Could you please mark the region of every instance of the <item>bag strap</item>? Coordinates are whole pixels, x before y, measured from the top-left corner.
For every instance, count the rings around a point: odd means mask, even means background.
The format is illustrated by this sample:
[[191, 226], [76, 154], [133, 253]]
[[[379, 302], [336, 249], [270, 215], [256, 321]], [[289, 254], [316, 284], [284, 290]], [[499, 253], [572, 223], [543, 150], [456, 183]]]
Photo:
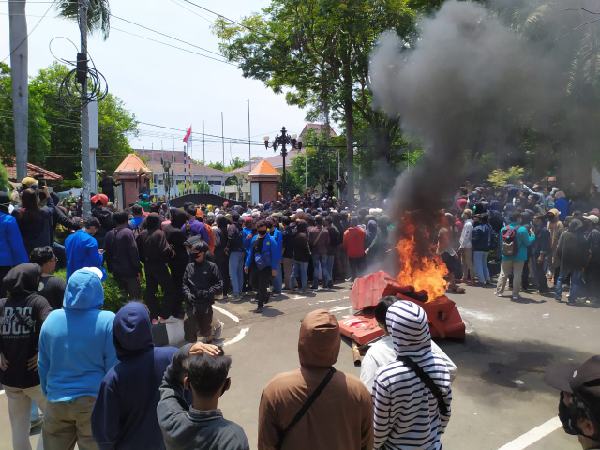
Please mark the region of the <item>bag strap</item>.
[[301, 408], [296, 414], [289, 425], [285, 429], [279, 433], [279, 437], [278, 442], [276, 448], [279, 450], [282, 446], [286, 436], [289, 432], [302, 418], [306, 413], [310, 407], [314, 402], [321, 394], [324, 389], [330, 381], [335, 373], [337, 369], [331, 367], [319, 385], [315, 390], [308, 398], [304, 404]]
[[444, 415], [448, 415], [448, 408], [444, 400], [443, 394], [440, 389], [433, 381], [426, 372], [409, 357], [407, 356], [398, 356], [397, 360], [402, 362], [413, 371], [428, 388], [431, 392], [437, 399], [438, 405], [440, 412]]

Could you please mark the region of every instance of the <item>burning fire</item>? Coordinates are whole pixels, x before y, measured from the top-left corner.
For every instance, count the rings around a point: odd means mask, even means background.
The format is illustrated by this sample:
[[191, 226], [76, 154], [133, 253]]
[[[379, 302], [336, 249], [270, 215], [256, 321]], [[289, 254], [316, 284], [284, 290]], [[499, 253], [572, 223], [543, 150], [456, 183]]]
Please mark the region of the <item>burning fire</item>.
[[[447, 283], [444, 277], [449, 273], [440, 256], [436, 255], [436, 246], [430, 242], [426, 232], [420, 231], [420, 236], [417, 238], [417, 229], [406, 216], [402, 228], [402, 236], [397, 243], [396, 247], [400, 260], [400, 270], [397, 276], [397, 282], [402, 286], [412, 286], [415, 292], [423, 291], [427, 293], [428, 300], [432, 300], [444, 295], [446, 291]], [[421, 237], [425, 242], [425, 251], [418, 252], [421, 243], [416, 240]]]

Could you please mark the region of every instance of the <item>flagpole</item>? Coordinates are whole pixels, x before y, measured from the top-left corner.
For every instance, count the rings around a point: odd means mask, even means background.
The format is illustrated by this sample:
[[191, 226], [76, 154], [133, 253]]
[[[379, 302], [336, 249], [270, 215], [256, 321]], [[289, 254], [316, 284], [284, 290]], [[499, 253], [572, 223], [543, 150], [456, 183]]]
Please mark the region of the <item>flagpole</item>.
[[221, 123], [222, 133], [221, 137], [222, 143], [222, 160], [223, 170], [225, 167], [225, 155], [224, 136], [224, 129], [223, 116], [223, 112], [221, 112]]
[[204, 119], [202, 122], [202, 161], [203, 167], [205, 164], [205, 136]]
[[247, 99], [247, 118], [248, 138], [248, 156], [249, 168], [250, 172], [252, 170], [251, 155], [250, 131], [250, 106], [249, 99]]

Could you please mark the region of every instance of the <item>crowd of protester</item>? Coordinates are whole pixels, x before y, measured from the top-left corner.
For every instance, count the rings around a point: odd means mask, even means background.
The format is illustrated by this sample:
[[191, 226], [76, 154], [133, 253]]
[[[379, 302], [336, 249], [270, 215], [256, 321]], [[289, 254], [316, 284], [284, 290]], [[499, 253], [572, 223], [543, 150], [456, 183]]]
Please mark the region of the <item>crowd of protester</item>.
[[[306, 195], [250, 207], [185, 204], [181, 209], [141, 200], [124, 211], [115, 210], [105, 194], [94, 195], [92, 216], [81, 221], [77, 203], [62, 203], [33, 179], [24, 179], [19, 197], [0, 192], [0, 276], [3, 280], [0, 307], [0, 382], [6, 391], [14, 449], [28, 449], [31, 415], [43, 411], [42, 442], [45, 449], [128, 449], [249, 449], [245, 430], [225, 418], [218, 408], [219, 398], [231, 388], [231, 358], [211, 342], [214, 337], [213, 305], [217, 297], [233, 302], [253, 301], [259, 314], [282, 291], [331, 289], [340, 281], [355, 279], [377, 264], [395, 245], [394, 224], [377, 208], [349, 208], [330, 196]], [[360, 380], [334, 369], [341, 343], [337, 319], [325, 310], [312, 311], [301, 323], [298, 345], [300, 369], [277, 375], [263, 390], [258, 415], [260, 449], [300, 449], [441, 448], [441, 437], [451, 416], [452, 387], [457, 367], [431, 339], [426, 314], [417, 304], [385, 297], [374, 313], [387, 336], [371, 347], [364, 360]], [[459, 283], [491, 285], [495, 259], [501, 263], [495, 292], [502, 297], [507, 281], [512, 283], [513, 299], [518, 300], [520, 291], [534, 285], [541, 293], [549, 292], [548, 280], [554, 280], [554, 296], [560, 301], [565, 283], [569, 283], [569, 305], [581, 298], [596, 299], [600, 256], [599, 210], [590, 207], [582, 211], [559, 190], [522, 186], [501, 189], [461, 187], [448, 210], [441, 211], [436, 251], [448, 268], [449, 291], [464, 292]], [[599, 442], [598, 392], [580, 394], [580, 388], [561, 384], [561, 403], [574, 419], [569, 430]], [[154, 346], [152, 324], [172, 317], [184, 320], [186, 345], [180, 349]], [[102, 309], [105, 300], [102, 284], [109, 273], [122, 291], [122, 306], [116, 314]], [[582, 394], [590, 411], [584, 424], [577, 422]], [[60, 266], [66, 268], [66, 281], [53, 273]]]

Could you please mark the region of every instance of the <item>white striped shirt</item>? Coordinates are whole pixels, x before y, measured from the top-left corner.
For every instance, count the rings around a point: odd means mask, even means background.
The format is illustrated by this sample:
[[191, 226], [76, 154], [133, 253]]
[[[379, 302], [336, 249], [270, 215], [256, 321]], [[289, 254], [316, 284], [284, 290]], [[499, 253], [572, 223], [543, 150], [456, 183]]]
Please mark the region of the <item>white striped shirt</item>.
[[452, 396], [450, 384], [450, 374], [443, 359], [431, 353], [431, 340], [425, 311], [413, 302], [398, 301], [389, 308], [386, 318], [386, 323], [398, 354], [409, 357], [426, 372], [441, 391], [448, 410], [448, 415], [442, 415], [436, 397], [412, 370], [399, 361], [381, 367], [377, 372], [372, 394], [374, 405], [374, 438], [375, 448], [392, 449], [410, 449], [439, 450], [441, 446], [441, 436], [450, 418], [450, 407]]

